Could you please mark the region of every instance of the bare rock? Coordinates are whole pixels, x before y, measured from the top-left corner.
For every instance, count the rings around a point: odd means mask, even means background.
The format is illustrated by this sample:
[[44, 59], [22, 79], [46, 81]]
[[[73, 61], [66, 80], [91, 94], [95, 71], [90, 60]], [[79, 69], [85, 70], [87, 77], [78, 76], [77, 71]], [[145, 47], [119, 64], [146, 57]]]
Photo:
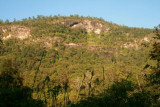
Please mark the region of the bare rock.
[[11, 26], [7, 29], [2, 29], [3, 33], [9, 32], [9, 34], [8, 35], [3, 37], [3, 41], [4, 40], [11, 38], [17, 38], [22, 40], [27, 38], [31, 36], [30, 31], [30, 29], [26, 27], [22, 26]]
[[102, 32], [107, 32], [111, 29], [110, 28], [105, 26], [102, 22], [98, 21], [96, 21], [92, 20], [94, 21], [86, 20], [77, 21], [73, 20], [65, 20], [60, 23], [70, 26], [72, 28], [82, 28], [86, 29], [86, 30], [88, 33], [93, 32], [96, 34], [100, 34]]

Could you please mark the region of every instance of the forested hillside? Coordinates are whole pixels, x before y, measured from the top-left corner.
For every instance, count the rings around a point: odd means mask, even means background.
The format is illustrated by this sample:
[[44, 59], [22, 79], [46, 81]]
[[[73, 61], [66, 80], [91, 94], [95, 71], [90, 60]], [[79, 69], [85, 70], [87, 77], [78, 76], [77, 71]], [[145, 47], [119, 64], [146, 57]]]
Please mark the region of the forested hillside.
[[[0, 106], [4, 107], [9, 106], [27, 106], [25, 107], [31, 106], [64, 107], [68, 106], [83, 107], [112, 107], [117, 106], [124, 107], [124, 106], [131, 107], [140, 106], [138, 107], [147, 106], [159, 106], [159, 81], [158, 77], [159, 65], [159, 41], [154, 37], [160, 38], [159, 27], [153, 33], [153, 29], [137, 28], [118, 25], [113, 23], [104, 21], [103, 19], [88, 17], [81, 17], [77, 15], [68, 17], [60, 16], [52, 16], [46, 17], [38, 15], [40, 16], [25, 19], [18, 21], [9, 22], [8, 20], [0, 22], [0, 97]], [[22, 93], [18, 95], [17, 93]]]

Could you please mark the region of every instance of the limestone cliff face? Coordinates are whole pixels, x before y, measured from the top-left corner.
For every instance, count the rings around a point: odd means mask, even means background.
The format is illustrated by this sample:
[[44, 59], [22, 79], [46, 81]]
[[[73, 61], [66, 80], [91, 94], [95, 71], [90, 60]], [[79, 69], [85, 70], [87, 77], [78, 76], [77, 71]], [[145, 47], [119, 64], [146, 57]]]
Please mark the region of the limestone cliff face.
[[11, 38], [17, 38], [22, 40], [27, 38], [31, 36], [30, 32], [30, 28], [28, 28], [24, 26], [9, 26], [6, 28], [2, 28], [3, 35], [2, 39], [5, 40]]
[[[81, 28], [86, 29], [86, 30], [88, 33], [93, 32], [96, 34], [100, 34], [102, 32], [109, 32], [110, 30], [110, 28], [105, 25], [101, 21], [97, 20], [91, 20], [87, 19], [81, 20], [69, 19], [65, 19], [67, 20], [63, 20], [56, 22], [52, 23], [54, 24], [55, 23], [59, 23], [67, 25], [71, 27], [72, 29], [77, 28]], [[25, 27], [26, 26], [14, 25], [9, 25], [11, 26], [3, 27], [0, 29], [2, 33], [2, 39], [5, 40], [9, 39], [10, 38], [17, 38], [22, 40], [27, 38], [31, 36], [31, 32], [30, 34], [31, 28]]]
[[96, 34], [100, 34], [102, 32], [107, 32], [111, 29], [110, 28], [105, 26], [104, 24], [99, 21], [89, 20], [85, 19], [87, 20], [78, 21], [72, 20], [67, 20], [60, 22], [63, 24], [69, 25], [71, 28], [82, 28], [86, 29], [86, 30], [88, 33], [93, 32]]

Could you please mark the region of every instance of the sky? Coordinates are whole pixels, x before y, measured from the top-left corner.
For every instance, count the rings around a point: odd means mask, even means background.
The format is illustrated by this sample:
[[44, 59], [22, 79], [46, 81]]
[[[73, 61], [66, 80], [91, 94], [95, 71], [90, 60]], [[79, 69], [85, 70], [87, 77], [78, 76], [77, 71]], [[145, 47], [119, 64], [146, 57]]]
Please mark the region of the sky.
[[160, 0], [0, 0], [0, 19], [4, 20], [8, 19], [12, 22], [14, 18], [17, 20], [21, 20], [21, 19], [39, 15], [49, 16], [52, 15], [52, 16], [57, 15], [68, 16], [77, 14], [81, 16], [88, 16], [102, 18], [107, 21], [122, 25], [125, 25], [130, 27], [134, 27], [153, 28], [160, 24]]

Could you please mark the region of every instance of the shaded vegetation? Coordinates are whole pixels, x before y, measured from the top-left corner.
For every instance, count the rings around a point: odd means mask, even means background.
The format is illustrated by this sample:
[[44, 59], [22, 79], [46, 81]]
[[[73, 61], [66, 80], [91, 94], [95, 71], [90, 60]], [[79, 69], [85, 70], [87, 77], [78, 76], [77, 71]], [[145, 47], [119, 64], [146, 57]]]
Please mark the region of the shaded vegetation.
[[116, 82], [110, 86], [111, 87], [106, 90], [105, 89], [105, 93], [103, 93], [97, 96], [93, 97], [88, 97], [87, 100], [83, 100], [76, 104], [71, 105], [71, 107], [141, 107], [143, 106], [148, 107], [152, 106], [153, 102], [151, 100], [151, 95], [149, 93], [143, 92], [133, 92], [137, 87], [131, 81], [125, 80], [124, 79], [119, 82]]
[[22, 106], [25, 107], [32, 106], [37, 107], [41, 107], [43, 106], [43, 102], [39, 100], [40, 101], [32, 99], [32, 89], [28, 88], [30, 87], [23, 86], [23, 82], [22, 84], [23, 79], [20, 77], [18, 69], [15, 67], [11, 61], [12, 60], [4, 60], [0, 67], [0, 106], [3, 107], [18, 107]]

